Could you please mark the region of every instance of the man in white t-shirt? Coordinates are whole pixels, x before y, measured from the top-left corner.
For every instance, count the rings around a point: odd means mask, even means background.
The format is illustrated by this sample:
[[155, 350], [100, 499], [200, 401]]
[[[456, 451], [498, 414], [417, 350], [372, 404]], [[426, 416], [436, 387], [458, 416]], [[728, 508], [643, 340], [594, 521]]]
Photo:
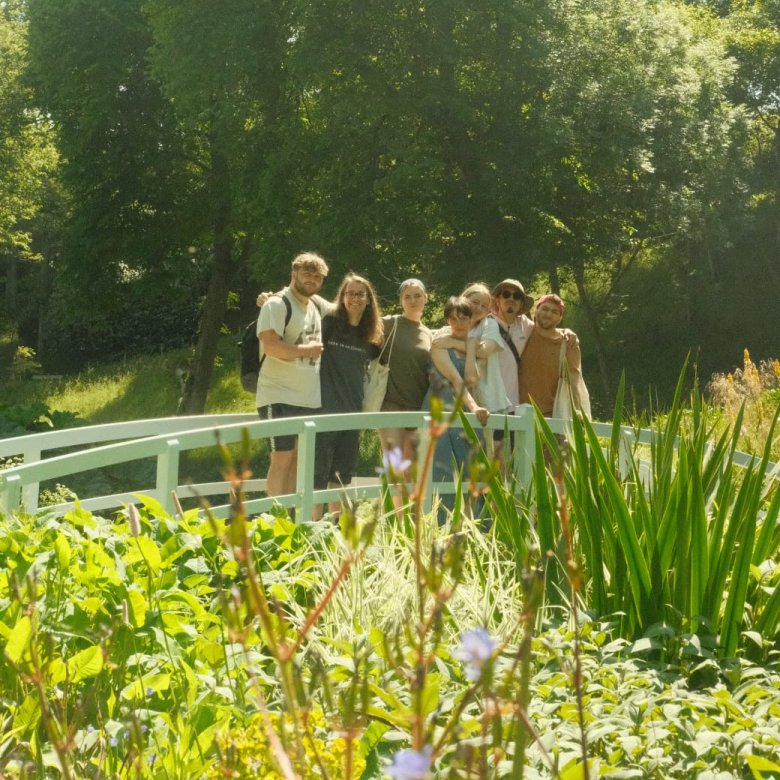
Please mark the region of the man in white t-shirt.
[[[258, 318], [257, 331], [260, 344], [261, 363], [257, 384], [256, 405], [261, 419], [276, 419], [282, 417], [309, 416], [321, 407], [319, 372], [320, 356], [323, 350], [320, 311], [311, 299], [321, 288], [328, 271], [328, 266], [323, 258], [313, 253], [302, 253], [293, 260], [290, 284], [277, 295], [271, 296], [263, 306]], [[271, 437], [271, 454], [266, 491], [269, 496], [295, 493], [297, 469], [297, 435]]]

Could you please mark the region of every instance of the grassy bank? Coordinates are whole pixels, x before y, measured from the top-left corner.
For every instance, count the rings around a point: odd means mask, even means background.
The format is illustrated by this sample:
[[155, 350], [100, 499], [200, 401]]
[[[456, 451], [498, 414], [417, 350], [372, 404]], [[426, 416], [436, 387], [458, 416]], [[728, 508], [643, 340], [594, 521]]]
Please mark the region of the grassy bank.
[[[86, 425], [175, 415], [181, 391], [181, 376], [188, 363], [189, 350], [174, 350], [163, 354], [142, 356], [86, 369], [74, 375], [65, 377], [11, 376], [3, 384], [0, 402], [7, 404], [43, 403], [50, 409], [78, 414]], [[234, 337], [224, 337], [221, 342], [211, 391], [208, 400], [206, 413], [234, 413], [254, 411], [254, 398], [241, 388], [238, 378], [238, 352]]]

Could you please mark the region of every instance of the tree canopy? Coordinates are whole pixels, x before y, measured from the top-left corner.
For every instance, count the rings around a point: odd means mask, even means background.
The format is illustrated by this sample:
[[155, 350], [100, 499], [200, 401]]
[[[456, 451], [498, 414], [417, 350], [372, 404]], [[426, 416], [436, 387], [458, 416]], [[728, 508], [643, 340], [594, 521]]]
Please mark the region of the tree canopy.
[[[6, 93], [23, 108], [2, 113], [25, 120], [11, 129], [29, 155], [36, 147], [28, 133], [55, 128], [69, 210], [62, 220], [62, 250], [53, 265], [63, 316], [110, 343], [110, 316], [86, 304], [75, 315], [84, 280], [133, 303], [122, 316], [153, 317], [164, 289], [172, 300], [165, 330], [186, 341], [193, 336], [195, 312], [200, 318], [183, 411], [202, 410], [231, 290], [284, 283], [292, 254], [309, 247], [326, 254], [336, 275], [350, 268], [367, 274], [388, 298], [403, 275], [422, 275], [444, 294], [471, 280], [520, 277], [532, 287], [562, 291], [574, 305], [571, 325], [580, 330], [586, 359], [600, 374], [605, 399], [623, 367], [638, 369], [634, 381], [648, 381], [640, 355], [653, 345], [645, 299], [676, 307], [653, 325], [678, 355], [693, 347], [712, 370], [749, 345], [760, 355], [773, 347], [758, 322], [739, 345], [722, 337], [729, 320], [716, 305], [725, 293], [746, 295], [758, 278], [778, 289], [777, 141], [778, 77], [777, 0], [723, 6], [674, 0], [429, 1], [242, 0], [226, 5], [165, 0], [26, 0], [5, 13], [3, 50], [12, 63], [1, 78], [20, 86]], [[6, 229], [14, 196], [0, 190], [0, 232]], [[762, 238], [742, 278], [736, 271], [757, 231]]]

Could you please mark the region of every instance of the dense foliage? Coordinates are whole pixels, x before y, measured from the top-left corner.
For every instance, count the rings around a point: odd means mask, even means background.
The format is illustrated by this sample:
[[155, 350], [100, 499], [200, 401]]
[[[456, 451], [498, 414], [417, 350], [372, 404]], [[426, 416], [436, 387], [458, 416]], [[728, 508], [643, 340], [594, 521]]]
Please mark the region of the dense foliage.
[[[64, 517], [0, 517], [0, 642], [6, 663], [0, 669], [0, 705], [10, 727], [0, 747], [0, 771], [11, 777], [344, 777], [475, 777], [771, 777], [780, 770], [780, 681], [777, 665], [780, 636], [779, 489], [764, 473], [768, 452], [742, 471], [729, 464], [743, 419], [712, 436], [721, 421], [705, 412], [694, 394], [690, 407], [682, 403], [679, 384], [676, 404], [658, 423], [651, 445], [620, 443], [618, 415], [605, 452], [588, 424], [573, 426], [568, 460], [540, 417], [535, 478], [527, 491], [509, 488], [481, 455], [456, 497], [453, 515], [444, 526], [420, 512], [429, 459], [422, 461], [419, 487], [407, 484], [388, 458], [384, 469], [385, 501], [344, 508], [338, 528], [326, 523], [294, 524], [281, 514], [247, 518], [240, 499], [241, 481], [224, 449], [225, 466], [238, 491], [232, 518], [223, 523], [195, 510], [169, 515], [150, 498], [109, 519], [76, 508]], [[492, 528], [469, 518], [469, 502], [481, 484], [492, 508]], [[389, 495], [396, 491], [408, 502], [399, 515]], [[447, 422], [434, 411], [433, 436]]]
[[[448, 766], [478, 778], [508, 775], [516, 748], [510, 702], [519, 693], [516, 664], [522, 641], [523, 591], [501, 546], [466, 524], [458, 547], [459, 585], [430, 631], [421, 695], [407, 674], [414, 668], [416, 628], [405, 619], [416, 606], [414, 534], [385, 520], [302, 643], [291, 665], [295, 705], [283, 692], [285, 672], [275, 655], [273, 641], [293, 648], [313, 607], [318, 609], [349, 556], [350, 544], [329, 526], [294, 526], [281, 517], [256, 518], [246, 528], [275, 618], [269, 627], [250, 619], [255, 610], [238, 538], [229, 526], [198, 520], [194, 513], [172, 519], [147, 499], [139, 517], [104, 519], [76, 510], [59, 523], [47, 518], [7, 518], [2, 525], [2, 645], [6, 663], [0, 676], [4, 714], [9, 720], [0, 754], [0, 766], [6, 777], [63, 775], [58, 767], [66, 762], [70, 777], [224, 777], [284, 776], [270, 747], [262, 713], [270, 711], [270, 722], [302, 776], [379, 777], [393, 756], [414, 736], [418, 706], [430, 744], [457, 734], [457, 742], [439, 744], [436, 761], [444, 777]], [[744, 660], [718, 662], [689, 651], [669, 664], [659, 663], [650, 642], [627, 643], [616, 636], [616, 622], [588, 620], [582, 628], [580, 650], [591, 775], [688, 777], [705, 770], [742, 778], [752, 766], [756, 777], [770, 777], [780, 745], [780, 675]], [[551, 611], [527, 650], [528, 716], [540, 741], [528, 745], [525, 777], [572, 776], [581, 754], [581, 736], [572, 684], [575, 636]], [[495, 643], [491, 668], [475, 675], [461, 647], [460, 633], [484, 625]], [[422, 527], [426, 546], [452, 552], [452, 538], [431, 520]], [[295, 756], [296, 718], [304, 717], [303, 754]], [[279, 707], [292, 719], [280, 729]], [[344, 760], [349, 751], [354, 773], [346, 773]]]
[[479, 2], [236, 2], [229, 10], [162, 0], [13, 0], [0, 5], [4, 124], [8, 139], [0, 164], [0, 233], [8, 311], [48, 368], [78, 369], [88, 360], [185, 343], [199, 335], [182, 409], [203, 410], [230, 291], [243, 290], [247, 310], [258, 286], [277, 287], [286, 281], [289, 258], [301, 248], [317, 248], [331, 260], [334, 278], [350, 267], [369, 276], [389, 303], [402, 276], [423, 275], [444, 295], [476, 277], [518, 277], [539, 290], [561, 289], [571, 302], [569, 323], [582, 337], [586, 367], [602, 402], [613, 395], [623, 366], [641, 404], [650, 382], [670, 398], [680, 358], [696, 347], [704, 374], [733, 365], [745, 345], [761, 359], [776, 350], [777, 307], [755, 307], [756, 289], [769, 300], [778, 296], [778, 68], [777, 4], [766, 0], [733, 4], [608, 0]]

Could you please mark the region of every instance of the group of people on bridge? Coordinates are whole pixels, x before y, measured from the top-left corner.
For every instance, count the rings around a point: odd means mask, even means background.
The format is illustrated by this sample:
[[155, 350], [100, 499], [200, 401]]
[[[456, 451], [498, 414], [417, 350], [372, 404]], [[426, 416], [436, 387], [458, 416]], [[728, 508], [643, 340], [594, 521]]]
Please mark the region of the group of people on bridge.
[[[445, 326], [433, 332], [422, 321], [429, 294], [420, 279], [408, 278], [399, 285], [401, 314], [382, 316], [375, 289], [368, 279], [351, 272], [344, 277], [332, 302], [318, 296], [329, 270], [325, 259], [309, 251], [293, 258], [289, 285], [279, 292], [258, 295], [260, 310], [256, 328], [261, 353], [255, 403], [261, 420], [362, 411], [366, 365], [376, 358], [389, 369], [382, 411], [416, 411], [429, 409], [433, 394], [451, 406], [457, 399], [484, 425], [490, 414], [512, 414], [516, 406], [533, 401], [545, 416], [551, 417], [563, 370], [567, 370], [573, 403], [579, 409], [583, 387], [579, 342], [575, 333], [560, 327], [566, 305], [557, 294], [540, 296], [532, 320], [533, 299], [518, 280], [506, 278], [491, 289], [482, 282], [469, 284], [460, 295], [448, 297], [444, 307]], [[358, 463], [359, 431], [318, 432], [315, 447], [315, 490], [350, 485]], [[267, 492], [271, 496], [295, 493], [297, 469], [297, 435], [272, 436]], [[463, 469], [470, 447], [461, 428], [450, 427], [436, 443], [433, 481], [452, 481], [453, 465]], [[399, 450], [404, 459], [413, 460], [416, 429], [380, 428], [379, 435], [384, 453]], [[499, 458], [503, 447], [503, 430], [495, 429], [490, 444]]]

